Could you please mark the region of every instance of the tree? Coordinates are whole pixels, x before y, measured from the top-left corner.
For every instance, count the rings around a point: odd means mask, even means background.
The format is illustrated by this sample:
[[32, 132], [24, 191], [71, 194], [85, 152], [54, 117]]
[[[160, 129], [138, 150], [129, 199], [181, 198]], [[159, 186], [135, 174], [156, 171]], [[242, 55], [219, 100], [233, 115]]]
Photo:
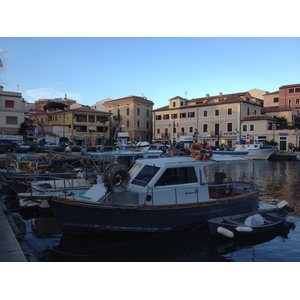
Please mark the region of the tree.
[[286, 117], [282, 116], [284, 117], [277, 117], [275, 118], [276, 120], [277, 125], [278, 123], [277, 128], [278, 129], [287, 129], [287, 121]]
[[63, 110], [68, 107], [68, 106], [63, 103], [57, 102], [50, 102], [44, 106], [44, 111], [50, 110], [48, 111], [59, 109], [59, 110]]
[[24, 122], [20, 124], [20, 127], [18, 131], [18, 134], [24, 136], [22, 137], [26, 137], [28, 128], [30, 126], [25, 122]]

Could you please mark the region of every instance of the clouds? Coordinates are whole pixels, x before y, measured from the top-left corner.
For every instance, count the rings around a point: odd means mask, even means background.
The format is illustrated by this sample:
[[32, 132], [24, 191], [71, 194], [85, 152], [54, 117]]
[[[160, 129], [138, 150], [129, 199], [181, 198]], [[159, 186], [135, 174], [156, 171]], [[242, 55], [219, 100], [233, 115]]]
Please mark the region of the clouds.
[[80, 103], [81, 98], [81, 94], [68, 93], [57, 90], [51, 87], [40, 87], [42, 88], [38, 88], [26, 90], [26, 95], [27, 95], [29, 99], [27, 99], [28, 101], [33, 102], [40, 99], [45, 99], [64, 98], [65, 96], [69, 99], [75, 100]]
[[3, 81], [2, 76], [2, 74], [4, 74], [6, 70], [7, 66], [7, 60], [10, 55], [10, 51], [9, 50], [0, 48], [0, 85], [3, 85], [7, 84]]

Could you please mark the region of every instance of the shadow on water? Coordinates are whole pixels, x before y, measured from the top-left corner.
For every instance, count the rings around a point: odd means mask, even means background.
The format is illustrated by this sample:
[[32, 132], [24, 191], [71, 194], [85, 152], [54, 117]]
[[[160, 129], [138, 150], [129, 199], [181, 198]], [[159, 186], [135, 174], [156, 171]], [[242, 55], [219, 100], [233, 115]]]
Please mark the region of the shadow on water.
[[209, 234], [208, 225], [203, 225], [195, 228], [168, 233], [142, 234], [97, 234], [90, 235], [62, 234], [58, 244], [42, 251], [42, 256], [41, 260], [45, 261], [62, 262], [152, 262], [187, 262], [191, 261], [204, 262], [219, 262], [232, 261], [229, 254], [246, 248], [251, 249], [256, 245], [268, 242], [277, 237], [287, 238], [289, 231], [295, 225], [289, 222], [288, 226], [282, 228], [269, 234], [259, 237], [235, 240], [223, 238], [214, 238]]

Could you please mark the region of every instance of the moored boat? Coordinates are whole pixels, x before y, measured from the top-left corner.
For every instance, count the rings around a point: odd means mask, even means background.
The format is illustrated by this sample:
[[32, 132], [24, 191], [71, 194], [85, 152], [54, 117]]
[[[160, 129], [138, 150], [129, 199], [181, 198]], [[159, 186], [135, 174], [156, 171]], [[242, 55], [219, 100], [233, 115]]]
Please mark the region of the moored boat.
[[276, 205], [274, 208], [268, 209], [261, 209], [255, 210], [249, 213], [241, 214], [236, 214], [228, 216], [224, 216], [210, 219], [208, 221], [209, 230], [212, 235], [220, 235], [229, 238], [237, 238], [244, 237], [255, 236], [268, 233], [275, 230], [284, 225], [289, 214], [289, 212], [293, 210], [285, 200]]
[[137, 160], [132, 168], [128, 172], [126, 167], [119, 165], [112, 165], [105, 174], [103, 182], [94, 185], [87, 191], [75, 190], [71, 196], [53, 195], [48, 201], [53, 213], [63, 232], [165, 232], [198, 225], [204, 223], [210, 218], [238, 213], [246, 213], [258, 208], [259, 188], [254, 182], [226, 181], [224, 174], [219, 172], [215, 173], [215, 182], [208, 182], [206, 178], [206, 169], [212, 166], [215, 162], [211, 160], [196, 160], [191, 157], [159, 157], [161, 158], [141, 159]]
[[235, 149], [234, 152], [239, 153], [242, 151], [245, 151], [249, 153], [245, 156], [249, 159], [258, 160], [267, 160], [277, 149], [277, 147], [273, 146], [266, 146], [260, 143], [245, 143], [243, 144], [237, 144]]

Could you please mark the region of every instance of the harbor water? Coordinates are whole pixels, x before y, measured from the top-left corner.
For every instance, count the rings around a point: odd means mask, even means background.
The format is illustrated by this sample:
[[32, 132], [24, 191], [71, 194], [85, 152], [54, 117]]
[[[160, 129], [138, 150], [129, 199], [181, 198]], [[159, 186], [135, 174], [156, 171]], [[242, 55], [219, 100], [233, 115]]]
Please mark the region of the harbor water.
[[[192, 229], [163, 234], [131, 235], [97, 234], [99, 235], [66, 235], [62, 234], [56, 221], [50, 211], [33, 208], [27, 208], [19, 211], [24, 225], [25, 238], [40, 262], [160, 262], [300, 262], [300, 195], [299, 191], [300, 173], [300, 161], [266, 160], [261, 161], [235, 162], [215, 165], [217, 169], [225, 170], [227, 175], [234, 179], [254, 180], [261, 187], [260, 198], [261, 202], [268, 204], [285, 200], [297, 210], [288, 216], [288, 225], [259, 239], [248, 239], [244, 241], [237, 241], [229, 239], [212, 238], [209, 233], [207, 225], [202, 225]], [[15, 197], [8, 192], [5, 201], [7, 206], [14, 207]]]

